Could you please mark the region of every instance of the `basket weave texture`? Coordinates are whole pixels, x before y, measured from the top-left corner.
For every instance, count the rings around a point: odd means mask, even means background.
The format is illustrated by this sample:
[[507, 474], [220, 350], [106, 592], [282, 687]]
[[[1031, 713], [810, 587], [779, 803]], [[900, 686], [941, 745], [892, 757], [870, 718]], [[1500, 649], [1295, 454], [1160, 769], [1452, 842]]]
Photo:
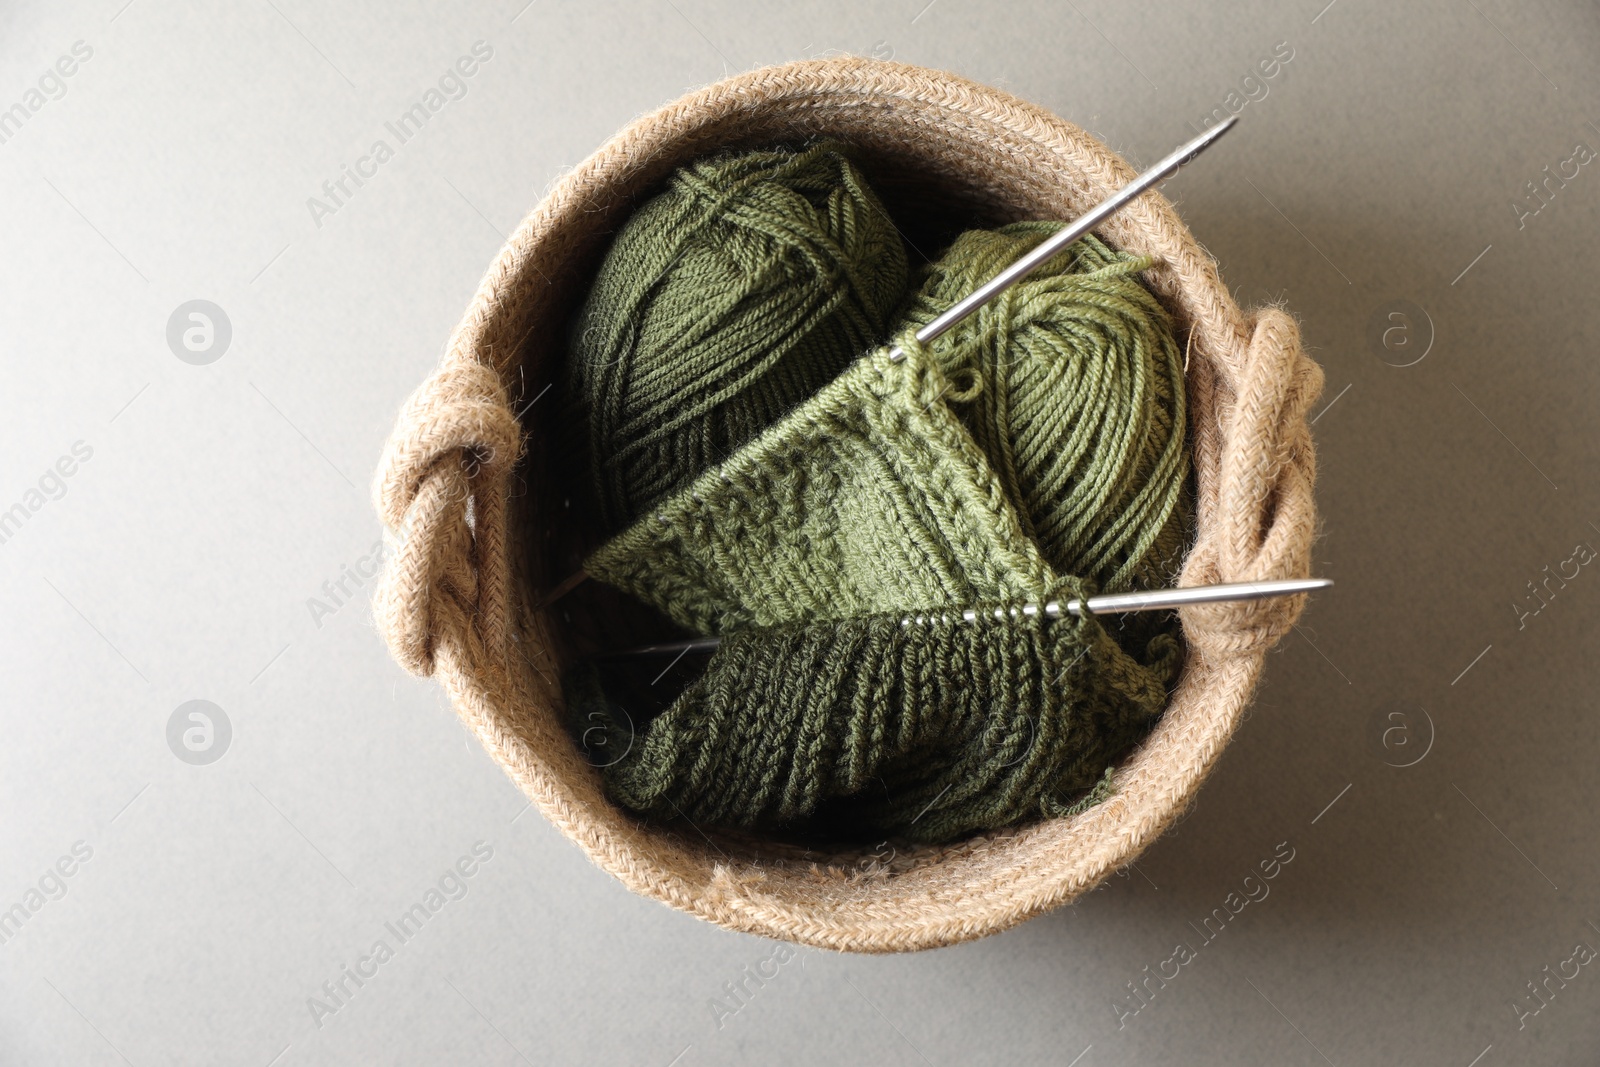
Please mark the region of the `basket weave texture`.
[[[555, 612], [537, 610], [541, 597], [565, 576], [547, 545], [564, 506], [540, 463], [551, 451], [555, 403], [527, 405], [544, 383], [561, 380], [564, 328], [611, 235], [635, 206], [683, 162], [722, 149], [832, 136], [855, 144], [877, 169], [998, 220], [1076, 217], [1135, 176], [1132, 168], [1089, 134], [1039, 107], [949, 73], [846, 56], [760, 69], [718, 82], [633, 121], [553, 186], [502, 249], [453, 335], [441, 364], [405, 404], [381, 462], [374, 495], [392, 544], [373, 612], [398, 662], [445, 685], [461, 718], [547, 819], [628, 888], [728, 928], [842, 951], [891, 952], [937, 947], [992, 934], [1081, 896], [1134, 858], [1182, 813], [1234, 732], [1271, 648], [1296, 621], [1305, 598], [1187, 607], [1180, 612], [1189, 656], [1170, 705], [1154, 731], [1118, 768], [1115, 795], [1085, 812], [945, 845], [821, 853], [752, 838], [646, 825], [612, 804], [564, 724], [557, 676], [572, 647]], [[1314, 531], [1314, 451], [1306, 415], [1322, 390], [1323, 373], [1302, 351], [1296, 323], [1280, 309], [1240, 311], [1211, 260], [1160, 193], [1147, 192], [1096, 231], [1113, 246], [1157, 261], [1144, 277], [1186, 336], [1189, 427], [1197, 494], [1197, 538], [1179, 577], [1185, 585], [1308, 576]]]

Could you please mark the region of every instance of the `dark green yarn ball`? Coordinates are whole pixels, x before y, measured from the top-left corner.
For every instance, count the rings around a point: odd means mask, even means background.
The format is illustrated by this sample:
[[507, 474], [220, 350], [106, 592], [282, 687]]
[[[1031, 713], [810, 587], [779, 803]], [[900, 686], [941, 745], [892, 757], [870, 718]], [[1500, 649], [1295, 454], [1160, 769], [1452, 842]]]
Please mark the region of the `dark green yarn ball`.
[[893, 222], [840, 143], [824, 142], [800, 151], [760, 151], [699, 161], [678, 170], [665, 191], [636, 211], [615, 238], [570, 334], [569, 383], [604, 530], [613, 533], [740, 447], [884, 338], [908, 285], [906, 253]]

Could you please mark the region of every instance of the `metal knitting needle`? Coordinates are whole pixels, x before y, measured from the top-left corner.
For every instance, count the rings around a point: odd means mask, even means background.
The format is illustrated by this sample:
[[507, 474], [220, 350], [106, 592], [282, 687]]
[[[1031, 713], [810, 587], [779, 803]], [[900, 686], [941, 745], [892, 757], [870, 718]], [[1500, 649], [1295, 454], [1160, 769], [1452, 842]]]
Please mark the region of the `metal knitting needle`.
[[[998, 295], [1016, 284], [1069, 245], [1092, 230], [1144, 192], [1163, 181], [1195, 158], [1237, 123], [1239, 116], [1234, 115], [1182, 145], [1111, 196], [1021, 257], [916, 332], [917, 342], [925, 344], [941, 336]], [[535, 610], [543, 610], [588, 579], [586, 572], [580, 571], [566, 578], [536, 605]], [[889, 360], [901, 363], [906, 357], [904, 350], [897, 345], [890, 350]]]
[[[921, 625], [930, 622], [976, 622], [981, 618], [1036, 617], [1058, 618], [1064, 615], [1130, 613], [1171, 609], [1194, 604], [1258, 600], [1310, 592], [1330, 587], [1333, 580], [1313, 578], [1230, 583], [1091, 596], [1086, 600], [1050, 601], [1042, 605], [1031, 603], [1010, 607], [908, 616], [902, 619], [901, 626]], [[604, 654], [600, 658], [628, 658], [661, 655], [682, 655], [689, 652], [713, 651], [721, 644], [721, 637], [704, 637], [678, 642], [655, 644]]]
[[[1069, 245], [1089, 232], [1142, 193], [1174, 174], [1235, 125], [1239, 118], [1236, 114], [1181, 146], [1101, 203], [1015, 261], [915, 333], [917, 341], [925, 344], [941, 336], [995, 297], [1020, 281]], [[905, 360], [905, 352], [897, 345], [890, 351], [889, 358], [896, 363]]]

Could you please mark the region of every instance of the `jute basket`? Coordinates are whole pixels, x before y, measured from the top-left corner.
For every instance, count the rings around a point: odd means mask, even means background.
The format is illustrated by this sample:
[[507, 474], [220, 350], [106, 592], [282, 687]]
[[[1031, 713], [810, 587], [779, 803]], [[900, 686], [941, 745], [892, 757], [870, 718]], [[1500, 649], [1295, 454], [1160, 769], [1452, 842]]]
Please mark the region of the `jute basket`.
[[[835, 58], [762, 69], [726, 79], [634, 121], [554, 186], [503, 248], [453, 335], [441, 365], [404, 406], [374, 486], [378, 508], [392, 535], [390, 558], [374, 606], [380, 627], [401, 665], [442, 681], [461, 717], [545, 817], [628, 888], [731, 929], [838, 950], [885, 952], [925, 949], [989, 935], [1079, 897], [1132, 860], [1181, 813], [1235, 730], [1270, 649], [1299, 615], [1302, 599], [1188, 608], [1181, 614], [1189, 655], [1172, 702], [1152, 734], [1120, 765], [1113, 797], [1075, 817], [1041, 822], [944, 846], [822, 851], [688, 827], [647, 826], [606, 801], [599, 778], [564, 725], [557, 677], [575, 650], [565, 602], [549, 610], [539, 604], [572, 568], [574, 518], [551, 456], [559, 400], [537, 394], [560, 376], [565, 326], [616, 227], [678, 164], [721, 148], [799, 141], [823, 133], [859, 147], [870, 176], [910, 237], [931, 218], [990, 224], [1021, 218], [1073, 218], [1135, 176], [1129, 165], [1078, 127], [1010, 95], [943, 72], [856, 58]], [[1314, 453], [1306, 416], [1322, 387], [1322, 371], [1303, 354], [1294, 322], [1280, 310], [1240, 311], [1208, 256], [1162, 196], [1147, 192], [1098, 231], [1115, 247], [1155, 257], [1146, 280], [1175, 317], [1187, 347], [1190, 431], [1198, 501], [1198, 538], [1182, 569], [1182, 584], [1307, 576], [1314, 529]]]

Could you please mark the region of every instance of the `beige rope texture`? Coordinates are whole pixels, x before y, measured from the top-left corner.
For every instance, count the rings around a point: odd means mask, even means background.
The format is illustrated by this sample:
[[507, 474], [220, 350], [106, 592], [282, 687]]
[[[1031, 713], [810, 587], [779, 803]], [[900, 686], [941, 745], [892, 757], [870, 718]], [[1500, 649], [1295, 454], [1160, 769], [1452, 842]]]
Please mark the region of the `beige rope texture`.
[[[1132, 860], [1182, 812], [1235, 730], [1270, 648], [1298, 618], [1304, 598], [1185, 608], [1181, 614], [1191, 653], [1167, 714], [1118, 771], [1116, 795], [1086, 812], [940, 847], [817, 855], [789, 846], [690, 828], [648, 827], [611, 805], [562, 724], [555, 681], [563, 643], [538, 598], [563, 578], [540, 552], [560, 505], [542, 496], [537, 463], [555, 406], [531, 407], [520, 428], [507, 397], [557, 376], [563, 327], [605, 242], [636, 202], [677, 165], [713, 150], [828, 134], [857, 143], [881, 174], [914, 176], [925, 188], [1003, 219], [1075, 217], [1133, 177], [1133, 169], [1087, 133], [1029, 103], [947, 73], [847, 56], [762, 69], [729, 78], [635, 120], [555, 185], [509, 240], [480, 286], [439, 367], [402, 410], [374, 488], [378, 509], [395, 543], [375, 601], [375, 616], [397, 660], [410, 671], [439, 678], [464, 721], [546, 818], [630, 889], [732, 929], [844, 951], [885, 952], [922, 949], [985, 936], [1079, 897]], [[1198, 539], [1181, 572], [1184, 584], [1307, 576], [1314, 530], [1314, 452], [1306, 416], [1322, 387], [1322, 371], [1303, 354], [1294, 320], [1278, 309], [1241, 313], [1206, 255], [1163, 196], [1147, 192], [1097, 231], [1116, 247], [1157, 260], [1146, 279], [1189, 335], [1190, 428], [1198, 493]], [[517, 463], [524, 432], [533, 455]]]

